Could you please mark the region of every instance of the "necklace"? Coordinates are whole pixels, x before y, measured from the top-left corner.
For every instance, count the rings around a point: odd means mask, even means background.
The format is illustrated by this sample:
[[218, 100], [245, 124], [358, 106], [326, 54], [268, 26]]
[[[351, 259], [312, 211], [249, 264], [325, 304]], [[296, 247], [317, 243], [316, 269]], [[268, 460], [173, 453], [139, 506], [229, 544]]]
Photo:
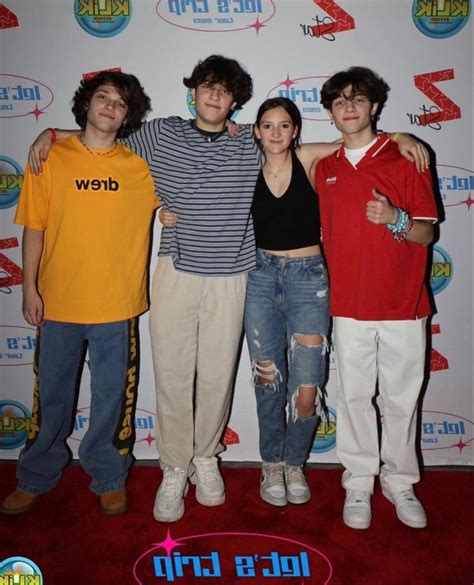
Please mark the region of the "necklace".
[[279, 174], [280, 174], [283, 169], [283, 166], [282, 168], [276, 171], [273, 171], [267, 168], [267, 172], [271, 177], [276, 178], [277, 178]]
[[280, 168], [276, 170], [272, 170], [268, 165], [268, 160], [265, 164], [263, 168], [265, 172], [271, 176], [271, 177], [276, 178], [288, 167], [288, 159], [287, 157], [283, 164]]
[[117, 142], [115, 140], [113, 145], [110, 149], [103, 151], [95, 151], [89, 148], [85, 143], [83, 139], [83, 135], [81, 134], [80, 133], [79, 138], [80, 142], [89, 153], [95, 156], [106, 156], [112, 153], [116, 150], [117, 146]]
[[279, 174], [287, 167], [286, 163], [279, 169], [274, 171], [272, 170], [267, 166], [264, 167], [264, 169], [270, 176], [274, 178], [278, 178]]
[[220, 131], [217, 131], [213, 132], [200, 129], [195, 122], [195, 120], [192, 120], [191, 123], [192, 127], [204, 137], [209, 143], [213, 142], [222, 135], [226, 132], [226, 128]]

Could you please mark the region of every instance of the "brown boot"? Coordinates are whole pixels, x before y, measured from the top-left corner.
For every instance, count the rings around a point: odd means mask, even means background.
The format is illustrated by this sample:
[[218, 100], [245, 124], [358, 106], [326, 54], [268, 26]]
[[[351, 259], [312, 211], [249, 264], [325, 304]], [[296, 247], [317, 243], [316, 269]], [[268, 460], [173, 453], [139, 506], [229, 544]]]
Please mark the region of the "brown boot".
[[18, 489], [17, 489], [5, 498], [0, 508], [0, 512], [6, 514], [21, 514], [27, 511], [34, 506], [39, 496], [39, 495], [31, 493]]
[[101, 511], [105, 514], [112, 515], [119, 514], [123, 512], [127, 509], [127, 493], [125, 489], [122, 489], [102, 494], [99, 496], [100, 506]]

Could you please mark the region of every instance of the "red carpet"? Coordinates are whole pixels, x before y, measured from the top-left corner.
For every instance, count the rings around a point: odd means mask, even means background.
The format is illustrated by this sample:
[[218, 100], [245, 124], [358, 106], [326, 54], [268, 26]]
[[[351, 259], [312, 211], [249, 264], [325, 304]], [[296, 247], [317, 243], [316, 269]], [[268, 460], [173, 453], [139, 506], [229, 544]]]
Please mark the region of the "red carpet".
[[[221, 584], [368, 585], [474, 585], [473, 501], [474, 474], [470, 472], [427, 471], [417, 491], [425, 506], [429, 517], [429, 528], [421, 530], [409, 529], [397, 520], [393, 507], [378, 490], [373, 499], [373, 521], [369, 530], [357, 531], [344, 527], [341, 517], [343, 494], [338, 470], [307, 470], [314, 498], [306, 505], [274, 508], [258, 498], [259, 469], [225, 467], [223, 472], [227, 487], [227, 503], [219, 508], [205, 508], [196, 503], [193, 486], [186, 498], [186, 514], [179, 522], [168, 525], [157, 523], [152, 516], [153, 499], [161, 474], [158, 468], [137, 466], [132, 469], [129, 481], [129, 512], [109, 518], [99, 511], [97, 499], [87, 488], [89, 479], [79, 467], [68, 467], [59, 488], [41, 498], [34, 508], [22, 516], [0, 516], [0, 563], [10, 557], [27, 557], [41, 569], [45, 585], [64, 585], [155, 584], [172, 582], [180, 585]], [[0, 464], [2, 496], [15, 487], [14, 464]], [[166, 538], [168, 528], [178, 545], [168, 558], [163, 548], [154, 546]]]

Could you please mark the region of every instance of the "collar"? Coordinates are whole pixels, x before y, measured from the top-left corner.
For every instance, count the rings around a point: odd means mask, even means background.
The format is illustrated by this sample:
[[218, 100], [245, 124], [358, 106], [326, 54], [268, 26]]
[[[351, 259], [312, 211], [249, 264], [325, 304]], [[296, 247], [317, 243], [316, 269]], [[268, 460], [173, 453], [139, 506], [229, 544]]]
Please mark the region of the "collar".
[[[370, 157], [368, 158], [373, 158], [377, 156], [382, 149], [391, 141], [389, 137], [386, 133], [382, 132], [377, 135], [377, 139], [375, 143], [369, 148], [364, 157], [365, 158]], [[345, 156], [345, 149], [343, 143], [340, 148], [336, 152], [336, 157], [339, 158]]]
[[207, 142], [213, 142], [219, 138], [221, 136], [227, 132], [226, 126], [223, 130], [216, 132], [207, 131], [199, 128], [196, 124], [195, 119], [191, 120], [191, 125], [193, 128], [195, 130], [205, 138]]

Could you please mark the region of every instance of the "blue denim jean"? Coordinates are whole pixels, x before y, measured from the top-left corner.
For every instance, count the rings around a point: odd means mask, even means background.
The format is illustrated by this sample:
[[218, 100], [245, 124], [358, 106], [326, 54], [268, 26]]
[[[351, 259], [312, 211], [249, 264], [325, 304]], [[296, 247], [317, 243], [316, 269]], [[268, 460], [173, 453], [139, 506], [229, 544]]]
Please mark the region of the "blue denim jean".
[[36, 374], [31, 422], [27, 442], [20, 456], [17, 468], [18, 487], [31, 493], [42, 494], [52, 489], [58, 484], [64, 468], [70, 460], [70, 452], [65, 442], [72, 430], [78, 383], [84, 361], [86, 347], [88, 346], [91, 383], [91, 398], [89, 427], [79, 447], [79, 458], [84, 469], [92, 478], [90, 489], [97, 494], [123, 489], [132, 459], [131, 452], [135, 435], [134, 430], [134, 417], [138, 380], [138, 319], [131, 319], [112, 323], [88, 325], [48, 321], [39, 329], [34, 368]]
[[[327, 272], [323, 257], [319, 255], [296, 258], [289, 258], [273, 255], [259, 249], [257, 253], [256, 268], [249, 273], [247, 289], [245, 316], [245, 329], [253, 370], [260, 438], [260, 454], [264, 462], [285, 462], [289, 465], [304, 465], [314, 438], [319, 416], [299, 417], [296, 406], [297, 394], [300, 388], [306, 386], [321, 387], [326, 378], [327, 348], [327, 338], [329, 322], [328, 301], [329, 292]], [[297, 342], [298, 335], [318, 335], [322, 337], [322, 344], [309, 346]], [[268, 372], [258, 362], [272, 362], [272, 383], [259, 384], [261, 376], [268, 379]]]

